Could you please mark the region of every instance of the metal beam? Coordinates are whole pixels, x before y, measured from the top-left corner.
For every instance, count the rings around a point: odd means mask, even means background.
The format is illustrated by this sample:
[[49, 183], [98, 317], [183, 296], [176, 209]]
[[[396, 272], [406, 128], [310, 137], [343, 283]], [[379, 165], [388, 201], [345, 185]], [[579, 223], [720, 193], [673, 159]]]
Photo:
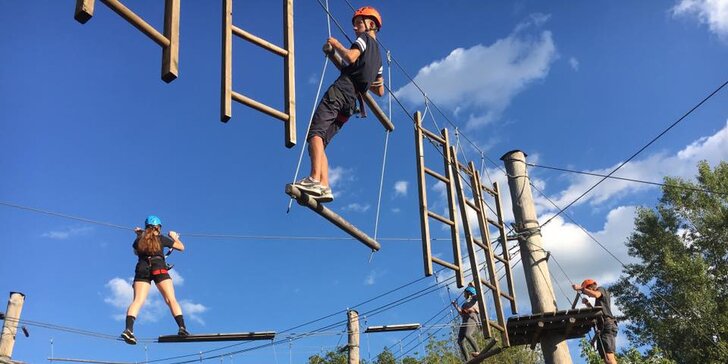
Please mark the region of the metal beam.
[[410, 331], [419, 329], [422, 326], [418, 323], [414, 323], [410, 324], [398, 324], [392, 325], [370, 326], [366, 328], [365, 333], [391, 332], [398, 331]]
[[378, 251], [382, 246], [376, 241], [334, 212], [318, 202], [307, 194], [304, 193], [292, 184], [287, 184], [285, 190], [286, 194], [296, 199], [298, 203], [309, 208], [328, 220], [341, 229], [353, 237], [369, 247], [374, 251]]

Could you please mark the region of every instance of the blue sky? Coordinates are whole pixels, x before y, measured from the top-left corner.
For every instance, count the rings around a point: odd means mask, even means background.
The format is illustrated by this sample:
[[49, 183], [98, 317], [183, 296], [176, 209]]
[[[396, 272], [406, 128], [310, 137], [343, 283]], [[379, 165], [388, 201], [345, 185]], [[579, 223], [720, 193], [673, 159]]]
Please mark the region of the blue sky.
[[[161, 216], [165, 228], [180, 232], [188, 250], [173, 255], [176, 289], [192, 333], [283, 330], [351, 307], [423, 276], [420, 242], [391, 238], [419, 238], [418, 208], [413, 136], [408, 114], [425, 108], [422, 96], [399, 69], [392, 67], [392, 87], [408, 112], [393, 104], [395, 131], [390, 137], [378, 232], [383, 248], [370, 260], [368, 249], [307, 209], [295, 205], [288, 215], [284, 185], [293, 178], [300, 148], [284, 149], [281, 122], [235, 103], [230, 123], [219, 122], [220, 46], [220, 2], [183, 1], [181, 9], [180, 78], [167, 85], [159, 79], [161, 49], [99, 1], [94, 17], [84, 26], [73, 20], [74, 1], [45, 1], [0, 4], [0, 174], [1, 202], [75, 216], [132, 229], [151, 213]], [[379, 39], [458, 129], [493, 161], [511, 149], [527, 151], [530, 162], [606, 174], [727, 80], [728, 2], [699, 0], [592, 3], [521, 1], [423, 1], [372, 1], [385, 18]], [[27, 295], [23, 319], [117, 336], [121, 332], [135, 259], [131, 251], [132, 230], [58, 217], [2, 205], [0, 209], [0, 242], [5, 259], [0, 268], [0, 292], [21, 291]], [[724, 89], [617, 173], [621, 176], [659, 182], [665, 174], [692, 178], [698, 160], [728, 160], [728, 93]], [[328, 149], [336, 198], [329, 206], [368, 234], [373, 234], [385, 134], [373, 117], [349, 122]], [[227, 344], [151, 344], [133, 347], [111, 340], [30, 326], [31, 337], [18, 337], [14, 358], [38, 363], [53, 355], [57, 357], [121, 361], [167, 358], [218, 349], [207, 356], [250, 348], [256, 343], [221, 349]], [[567, 212], [622, 260], [628, 261], [624, 241], [632, 229], [635, 207], [655, 205], [660, 191], [654, 186], [607, 180]], [[566, 307], [569, 281], [592, 277], [607, 285], [618, 277], [619, 266], [570, 221], [558, 216], [543, 229], [544, 245], [563, 266], [568, 278], [554, 265], [550, 266], [560, 307]], [[299, 142], [303, 139], [324, 62], [320, 49], [327, 36], [326, 19], [317, 1], [295, 2], [296, 82]], [[234, 90], [282, 108], [282, 61], [238, 39], [234, 40]], [[265, 363], [304, 362], [308, 356], [345, 342], [342, 324], [316, 336], [226, 357], [225, 362]], [[280, 3], [238, 1], [234, 9], [234, 24], [281, 45]], [[449, 298], [445, 288], [366, 318], [362, 325], [424, 322], [445, 307]], [[595, 182], [595, 178], [531, 168], [532, 181], [560, 206], [566, 205]], [[152, 296], [140, 316], [135, 332], [144, 339], [175, 332], [174, 323], [159, 296]], [[432, 277], [357, 308], [364, 314], [436, 283]], [[397, 349], [403, 333], [361, 336], [363, 357], [389, 346]], [[161, 30], [163, 2], [128, 1], [127, 5]], [[351, 35], [347, 2], [331, 0], [331, 11]], [[545, 221], [557, 211], [535, 191], [540, 220]], [[520, 312], [529, 312], [521, 270], [516, 268]], [[427, 189], [434, 209], [443, 209], [442, 188], [432, 183]], [[346, 319], [342, 313], [293, 332], [308, 332]], [[463, 139], [463, 158], [481, 163], [480, 153]], [[506, 186], [501, 166], [485, 162], [490, 177]], [[448, 123], [437, 112], [424, 123], [431, 131]], [[435, 243], [435, 255], [446, 252], [446, 243]], [[329, 65], [324, 86], [337, 76]], [[508, 217], [512, 216], [508, 196], [503, 197]], [[423, 329], [422, 335], [436, 331], [437, 325]], [[572, 355], [578, 363], [578, 349], [572, 344]], [[432, 236], [447, 236], [437, 227]], [[334, 26], [333, 36], [345, 39]]]

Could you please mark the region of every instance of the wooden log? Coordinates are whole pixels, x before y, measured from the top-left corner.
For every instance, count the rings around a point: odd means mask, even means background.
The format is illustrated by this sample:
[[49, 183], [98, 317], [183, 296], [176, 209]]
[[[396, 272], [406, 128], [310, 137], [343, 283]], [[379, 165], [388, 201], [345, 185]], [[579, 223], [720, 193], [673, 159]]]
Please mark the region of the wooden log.
[[298, 203], [309, 208], [331, 222], [344, 231], [370, 248], [374, 251], [378, 251], [382, 246], [376, 241], [334, 212], [324, 206], [307, 194], [302, 192], [295, 186], [291, 184], [287, 184], [285, 190], [288, 195], [296, 199]]

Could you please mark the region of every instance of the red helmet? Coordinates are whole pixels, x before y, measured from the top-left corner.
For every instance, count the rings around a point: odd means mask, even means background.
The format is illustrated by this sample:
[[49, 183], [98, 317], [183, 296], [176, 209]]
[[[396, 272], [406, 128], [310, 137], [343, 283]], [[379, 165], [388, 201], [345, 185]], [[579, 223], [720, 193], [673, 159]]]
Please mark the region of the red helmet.
[[596, 285], [597, 283], [595, 280], [591, 279], [587, 279], [583, 281], [581, 287], [583, 288], [581, 289], [586, 288], [592, 285]]
[[379, 13], [375, 8], [368, 6], [364, 6], [355, 11], [352, 17], [352, 25], [354, 20], [357, 16], [361, 16], [365, 18], [370, 18], [376, 23], [377, 29], [381, 29], [382, 25], [382, 19]]

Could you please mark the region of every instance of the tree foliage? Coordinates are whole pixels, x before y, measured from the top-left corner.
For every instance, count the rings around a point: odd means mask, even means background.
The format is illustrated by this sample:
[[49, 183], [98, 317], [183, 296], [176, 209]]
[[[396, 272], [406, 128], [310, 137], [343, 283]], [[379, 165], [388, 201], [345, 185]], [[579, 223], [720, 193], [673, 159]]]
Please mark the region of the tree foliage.
[[677, 178], [666, 178], [662, 197], [655, 209], [640, 208], [635, 219], [635, 230], [627, 241], [630, 256], [637, 258], [637, 263], [626, 265], [618, 282], [611, 290], [629, 321], [626, 326], [628, 338], [638, 346], [645, 345], [662, 349], [667, 357], [678, 363], [728, 363], [728, 346], [725, 341], [728, 336], [728, 163], [722, 162], [713, 169], [704, 161], [698, 165], [697, 183]]
[[[617, 362], [621, 364], [674, 364], [675, 362], [666, 358], [663, 352], [655, 348], [649, 350], [643, 354], [633, 347], [624, 350], [616, 355]], [[596, 349], [584, 338], [580, 339], [581, 357], [585, 359], [587, 364], [601, 364], [605, 362], [600, 356]]]

